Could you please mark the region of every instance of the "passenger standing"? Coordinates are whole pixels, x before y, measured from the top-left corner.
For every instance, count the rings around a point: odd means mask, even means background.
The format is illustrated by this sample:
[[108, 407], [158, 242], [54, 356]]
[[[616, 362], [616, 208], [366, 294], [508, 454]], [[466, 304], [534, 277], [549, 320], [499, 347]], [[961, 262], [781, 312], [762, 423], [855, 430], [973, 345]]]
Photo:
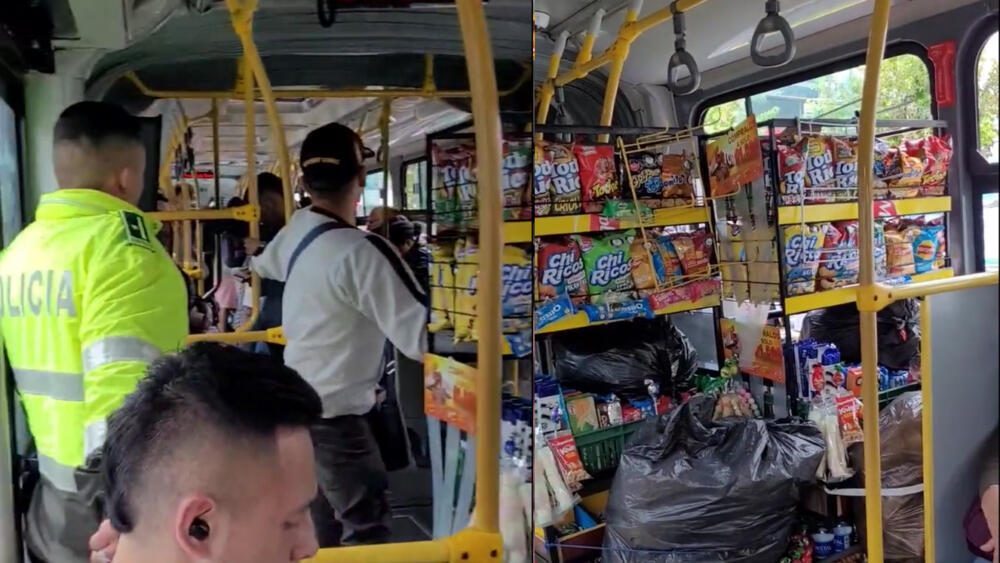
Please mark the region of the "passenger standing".
[[34, 491], [26, 521], [26, 543], [33, 556], [49, 562], [69, 563], [88, 560], [88, 539], [100, 524], [102, 487], [98, 470], [109, 416], [135, 388], [152, 359], [182, 346], [188, 329], [187, 295], [180, 273], [156, 237], [159, 226], [135, 207], [142, 193], [145, 156], [138, 120], [114, 105], [83, 101], [64, 110], [54, 129], [54, 161], [59, 190], [42, 196], [34, 222], [21, 232], [0, 259], [0, 284], [4, 297], [0, 305], [0, 329], [37, 451], [41, 477]]
[[[338, 124], [330, 124], [309, 133], [301, 147], [300, 160], [306, 188], [314, 204], [294, 214], [291, 221], [251, 266], [262, 276], [286, 281], [282, 326], [288, 341], [284, 362], [303, 376], [318, 391], [323, 403], [323, 420], [312, 431], [316, 451], [318, 479], [322, 494], [313, 513], [321, 546], [380, 543], [389, 539], [386, 471], [366, 415], [374, 410], [386, 337], [403, 354], [419, 361], [426, 349], [426, 296], [397, 251], [384, 238], [355, 228], [355, 205], [363, 191], [365, 175], [363, 159], [372, 156], [354, 130]], [[332, 532], [338, 528], [338, 519], [343, 529], [338, 539]]]

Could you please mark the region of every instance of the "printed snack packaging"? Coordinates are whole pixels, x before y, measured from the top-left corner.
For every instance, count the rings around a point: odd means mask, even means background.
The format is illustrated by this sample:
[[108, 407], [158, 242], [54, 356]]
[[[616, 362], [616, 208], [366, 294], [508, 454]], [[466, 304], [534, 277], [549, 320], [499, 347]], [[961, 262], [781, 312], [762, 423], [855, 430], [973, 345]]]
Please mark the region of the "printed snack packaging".
[[[629, 175], [631, 179], [631, 187], [634, 191], [637, 198], [644, 199], [643, 203], [655, 208], [659, 207], [659, 200], [663, 197], [664, 183], [661, 177], [661, 155], [648, 152], [642, 152], [628, 156], [627, 164]], [[627, 198], [631, 194], [625, 194]]]
[[470, 239], [463, 244], [461, 240], [456, 243], [455, 255], [456, 259], [455, 280], [456, 291], [455, 324], [455, 340], [460, 342], [465, 341], [474, 341], [477, 336], [477, 302], [476, 295], [478, 271], [478, 246]]
[[[463, 189], [467, 192], [470, 184], [473, 192], [471, 211], [475, 211], [475, 190], [473, 173], [475, 149], [471, 144], [454, 142], [441, 142], [432, 144], [433, 184], [433, 203], [435, 218], [441, 231], [456, 229], [460, 226], [463, 212], [460, 208], [460, 193]], [[467, 193], [463, 200], [468, 205]]]
[[678, 257], [685, 276], [700, 276], [709, 274], [709, 263], [711, 256], [712, 244], [707, 232], [703, 230], [698, 230], [691, 233], [678, 233], [671, 236], [671, 241]]
[[953, 152], [949, 139], [935, 136], [929, 136], [923, 142], [923, 160], [925, 164], [922, 180], [921, 195], [926, 196], [939, 196], [945, 194], [947, 174]]
[[546, 216], [550, 214], [552, 209], [552, 185], [553, 167], [552, 162], [549, 157], [549, 153], [544, 143], [536, 143], [534, 150], [534, 165], [533, 180], [534, 210], [535, 216]]
[[887, 248], [884, 227], [881, 221], [875, 221], [873, 226], [874, 228], [874, 257], [875, 281], [883, 281], [888, 277], [887, 260]]
[[807, 198], [807, 203], [825, 203], [833, 200], [828, 189], [833, 185], [835, 178], [832, 152], [831, 148], [830, 137], [824, 136], [810, 136], [805, 138], [804, 143], [803, 155], [805, 159], [805, 185], [812, 191]]
[[[890, 169], [887, 163], [892, 163], [892, 156], [889, 145], [882, 139], [876, 138], [873, 149], [874, 153], [873, 158], [873, 195], [874, 199], [888, 199], [888, 181]], [[897, 171], [892, 173], [898, 173], [898, 169]]]
[[634, 298], [634, 284], [631, 272], [631, 244], [635, 237], [634, 229], [623, 232], [613, 232], [602, 235], [580, 235], [576, 237], [582, 253], [591, 303], [596, 305], [618, 303]]
[[640, 235], [632, 241], [630, 250], [632, 263], [631, 272], [635, 288], [639, 291], [640, 296], [655, 288], [658, 283], [665, 280], [661, 248], [656, 239], [651, 237], [647, 247]]
[[583, 208], [585, 213], [601, 213], [605, 200], [620, 199], [620, 193], [615, 166], [614, 155], [614, 148], [610, 145], [586, 145], [576, 144], [573, 148], [579, 167], [579, 174], [582, 193]]
[[836, 197], [842, 201], [856, 199], [858, 183], [858, 165], [857, 140], [833, 137], [834, 175], [834, 183], [837, 188], [843, 188], [844, 191], [836, 193]]
[[819, 264], [820, 250], [823, 246], [825, 235], [822, 225], [792, 225], [783, 227], [784, 255], [784, 273], [787, 295], [792, 296], [813, 293], [816, 286], [816, 276]]
[[568, 237], [560, 237], [549, 241], [538, 240], [536, 250], [538, 289], [539, 300], [546, 301], [566, 296], [576, 304], [588, 302], [588, 290], [584, 265], [580, 248], [576, 241]]
[[663, 200], [685, 200], [681, 202], [672, 202], [682, 204], [690, 201], [694, 195], [692, 171], [694, 164], [686, 151], [679, 154], [666, 154], [661, 157], [661, 177], [663, 185]]
[[657, 237], [657, 244], [659, 248], [663, 264], [665, 279], [668, 283], [683, 277], [684, 273], [679, 257], [670, 236], [665, 234]]
[[431, 320], [428, 326], [428, 331], [433, 333], [448, 329], [453, 327], [453, 314], [455, 306], [455, 278], [453, 268], [454, 252], [455, 248], [454, 241], [443, 241], [431, 245], [430, 284]]
[[559, 215], [577, 214], [582, 212], [582, 200], [580, 170], [578, 162], [571, 146], [555, 143], [547, 143], [544, 148], [547, 159], [551, 162], [552, 170], [551, 178], [552, 194], [552, 214]]
[[907, 275], [911, 275], [915, 273], [915, 259], [912, 238], [908, 238], [906, 233], [898, 230], [886, 228], [885, 234], [887, 250], [887, 268], [889, 277], [897, 277]]
[[529, 165], [532, 148], [532, 140], [503, 140], [503, 154], [501, 184], [504, 205], [503, 220], [531, 219], [530, 208], [526, 208], [524, 204], [526, 191], [529, 183]]
[[859, 270], [858, 231], [857, 221], [843, 221], [832, 224], [828, 223], [821, 225], [824, 231], [823, 250], [817, 272], [817, 291], [823, 291], [857, 283]]
[[904, 151], [896, 148], [893, 152], [897, 155], [899, 164], [899, 175], [895, 178], [889, 180], [889, 194], [892, 199], [902, 199], [918, 197], [921, 191], [921, 185], [924, 168], [923, 162], [920, 157], [911, 155]]
[[805, 162], [801, 151], [802, 143], [790, 143], [778, 142], [778, 172], [780, 180], [779, 185], [781, 205], [792, 205], [801, 203], [805, 186]]
[[906, 230], [907, 238], [912, 238], [913, 243], [914, 263], [914, 269], [916, 274], [920, 274], [928, 272], [934, 269], [937, 258], [939, 239], [939, 233], [944, 228], [940, 226], [925, 226], [923, 227], [912, 227]]
[[512, 245], [505, 245], [503, 251], [502, 280], [502, 292], [501, 297], [504, 332], [515, 332], [531, 329], [531, 303], [533, 288], [532, 264], [527, 251], [520, 247]]
[[946, 235], [944, 227], [944, 216], [939, 217], [928, 221], [927, 225], [931, 227], [939, 227], [936, 232], [938, 241], [937, 252], [934, 264], [935, 269], [944, 269], [946, 265], [947, 246], [946, 248]]

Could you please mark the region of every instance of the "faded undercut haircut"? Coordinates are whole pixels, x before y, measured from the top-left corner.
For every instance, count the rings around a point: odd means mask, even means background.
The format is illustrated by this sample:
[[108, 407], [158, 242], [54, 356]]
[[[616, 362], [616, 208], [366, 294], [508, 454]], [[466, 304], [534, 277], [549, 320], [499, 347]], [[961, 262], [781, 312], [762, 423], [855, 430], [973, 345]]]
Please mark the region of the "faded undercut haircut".
[[230, 448], [249, 443], [260, 444], [274, 440], [279, 427], [307, 427], [319, 420], [322, 412], [321, 401], [312, 387], [293, 370], [268, 358], [213, 343], [197, 343], [181, 352], [162, 357], [151, 365], [147, 375], [110, 419], [108, 435], [105, 445], [103, 472], [108, 514], [114, 529], [129, 534], [136, 526], [139, 513], [148, 511], [143, 500], [152, 490], [165, 486], [155, 476], [181, 473], [179, 464], [195, 462], [202, 471], [212, 472], [213, 459], [180, 459], [182, 452], [205, 451], [205, 446], [219, 448], [219, 464], [233, 456]]
[[57, 162], [56, 171], [61, 187], [64, 179], [68, 182], [80, 184], [72, 187], [91, 187], [84, 184], [101, 180], [97, 176], [103, 173], [111, 163], [112, 151], [119, 151], [124, 148], [144, 148], [141, 136], [141, 120], [115, 105], [103, 102], [85, 101], [68, 106], [60, 115], [54, 127], [54, 145], [57, 149], [64, 144], [71, 144], [80, 151], [72, 162], [64, 163]]

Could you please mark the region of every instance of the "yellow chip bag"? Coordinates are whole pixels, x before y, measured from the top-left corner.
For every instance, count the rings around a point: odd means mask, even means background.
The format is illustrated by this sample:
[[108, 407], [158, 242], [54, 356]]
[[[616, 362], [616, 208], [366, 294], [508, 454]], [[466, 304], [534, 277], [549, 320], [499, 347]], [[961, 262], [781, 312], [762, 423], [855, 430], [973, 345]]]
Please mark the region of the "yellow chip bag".
[[477, 336], [476, 322], [477, 316], [477, 307], [478, 245], [470, 239], [464, 243], [460, 240], [456, 245], [456, 253], [455, 284], [456, 288], [455, 311], [455, 338], [456, 342], [474, 341]]
[[453, 242], [446, 242], [431, 245], [430, 286], [431, 312], [431, 320], [428, 326], [428, 331], [434, 333], [449, 329], [454, 326], [455, 291], [454, 256], [455, 247]]

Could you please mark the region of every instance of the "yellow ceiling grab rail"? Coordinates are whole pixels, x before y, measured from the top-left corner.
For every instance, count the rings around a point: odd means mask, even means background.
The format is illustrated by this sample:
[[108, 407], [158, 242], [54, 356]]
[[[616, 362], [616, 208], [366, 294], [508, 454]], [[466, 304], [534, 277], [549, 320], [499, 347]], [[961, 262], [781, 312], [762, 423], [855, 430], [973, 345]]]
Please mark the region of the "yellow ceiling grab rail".
[[[421, 88], [337, 89], [329, 90], [307, 89], [290, 89], [278, 88], [272, 90], [274, 96], [279, 99], [322, 98], [403, 98], [407, 97], [428, 98], [471, 98], [471, 92], [467, 90], [439, 90], [432, 86], [428, 88], [428, 82], [425, 77], [425, 85]], [[143, 95], [156, 98], [203, 99], [241, 99], [242, 94], [239, 90], [201, 91], [158, 90], [148, 87], [132, 70], [122, 76], [133, 83]], [[498, 92], [501, 97], [510, 95], [523, 86], [531, 77], [532, 70], [530, 65], [525, 65], [525, 69], [513, 86]], [[255, 96], [262, 97], [261, 90], [256, 90]]]

